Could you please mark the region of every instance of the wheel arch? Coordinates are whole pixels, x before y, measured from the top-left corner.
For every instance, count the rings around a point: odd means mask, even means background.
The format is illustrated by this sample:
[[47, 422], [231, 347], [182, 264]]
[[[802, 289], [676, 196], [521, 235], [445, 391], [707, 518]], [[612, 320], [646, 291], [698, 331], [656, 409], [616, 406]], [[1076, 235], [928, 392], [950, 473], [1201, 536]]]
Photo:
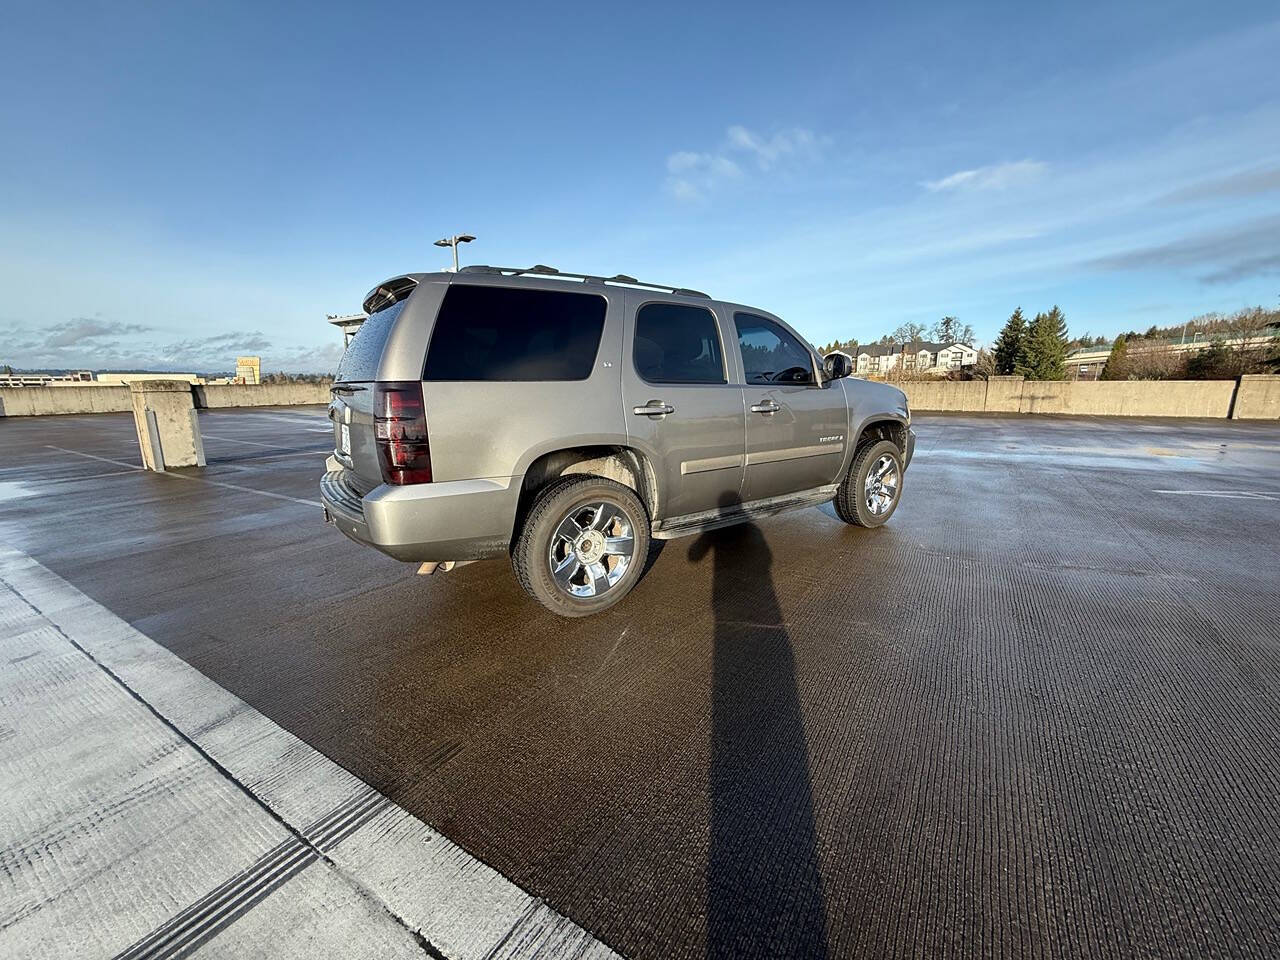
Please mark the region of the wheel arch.
[[890, 440], [905, 454], [908, 441], [909, 424], [900, 418], [889, 415], [870, 416], [860, 427], [853, 448], [855, 452], [867, 444], [883, 440]]
[[538, 494], [561, 478], [572, 476], [596, 476], [611, 480], [629, 488], [637, 494], [652, 521], [658, 506], [658, 489], [655, 471], [648, 457], [642, 452], [630, 446], [615, 444], [590, 444], [557, 449], [543, 453], [530, 462], [523, 475], [512, 539], [518, 538], [528, 511]]

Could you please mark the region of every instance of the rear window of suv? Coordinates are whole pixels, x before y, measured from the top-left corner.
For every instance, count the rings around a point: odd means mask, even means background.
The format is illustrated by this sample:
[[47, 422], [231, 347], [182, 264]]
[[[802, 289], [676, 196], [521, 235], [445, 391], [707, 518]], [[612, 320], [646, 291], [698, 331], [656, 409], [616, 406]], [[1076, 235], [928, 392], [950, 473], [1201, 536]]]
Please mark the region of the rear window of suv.
[[604, 297], [592, 294], [456, 284], [449, 287], [433, 328], [424, 371], [425, 381], [561, 381], [588, 379], [601, 341], [607, 303]]
[[356, 382], [376, 380], [383, 349], [392, 327], [408, 301], [405, 299], [370, 315], [359, 328], [340, 359], [335, 377], [336, 382]]

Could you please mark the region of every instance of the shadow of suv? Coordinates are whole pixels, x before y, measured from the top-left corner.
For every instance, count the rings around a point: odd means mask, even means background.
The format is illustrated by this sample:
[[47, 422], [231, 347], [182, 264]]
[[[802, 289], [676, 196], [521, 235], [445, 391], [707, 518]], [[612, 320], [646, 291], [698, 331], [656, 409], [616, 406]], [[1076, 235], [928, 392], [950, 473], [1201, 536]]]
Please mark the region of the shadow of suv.
[[899, 501], [914, 442], [905, 394], [892, 386], [849, 378], [850, 359], [839, 353], [822, 358], [780, 319], [762, 310], [712, 299], [698, 291], [641, 283], [631, 278], [563, 274], [542, 266], [526, 269], [485, 267], [396, 277], [375, 288], [364, 302], [367, 318], [341, 360], [331, 395], [335, 448], [320, 486], [327, 519], [347, 536], [403, 561], [445, 566], [508, 554], [524, 589], [556, 614], [582, 617], [618, 603], [640, 577], [651, 539], [670, 539], [833, 500], [839, 518], [871, 528], [888, 521]]

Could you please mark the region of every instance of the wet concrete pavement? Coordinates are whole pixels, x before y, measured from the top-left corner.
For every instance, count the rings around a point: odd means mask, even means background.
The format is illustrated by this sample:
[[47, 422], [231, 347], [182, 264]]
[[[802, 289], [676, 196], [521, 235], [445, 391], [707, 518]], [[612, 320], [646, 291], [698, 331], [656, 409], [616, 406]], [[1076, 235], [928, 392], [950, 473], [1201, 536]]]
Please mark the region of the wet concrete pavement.
[[1280, 425], [1203, 421], [923, 417], [902, 504], [887, 528], [866, 532], [841, 525], [828, 506], [667, 545], [626, 602], [587, 621], [560, 621], [525, 598], [505, 564], [491, 561], [422, 580], [409, 568], [350, 543], [320, 521], [316, 484], [331, 434], [320, 410], [203, 411], [208, 469], [143, 475], [128, 416], [0, 420], [0, 535], [274, 720], [620, 951], [637, 957], [926, 955], [1025, 956], [1273, 956], [1280, 948], [1280, 560]]

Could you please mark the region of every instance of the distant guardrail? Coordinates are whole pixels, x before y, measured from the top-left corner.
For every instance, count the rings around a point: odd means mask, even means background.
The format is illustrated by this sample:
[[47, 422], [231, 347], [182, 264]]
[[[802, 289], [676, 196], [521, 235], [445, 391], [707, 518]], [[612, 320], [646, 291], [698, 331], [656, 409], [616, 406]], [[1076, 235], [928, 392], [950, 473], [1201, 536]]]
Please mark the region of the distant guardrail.
[[[67, 386], [0, 388], [0, 417], [32, 416], [130, 412], [132, 408], [129, 386]], [[195, 385], [191, 387], [195, 407], [203, 409], [208, 408], [328, 404], [330, 397], [328, 383], [285, 383], [250, 385]]]

